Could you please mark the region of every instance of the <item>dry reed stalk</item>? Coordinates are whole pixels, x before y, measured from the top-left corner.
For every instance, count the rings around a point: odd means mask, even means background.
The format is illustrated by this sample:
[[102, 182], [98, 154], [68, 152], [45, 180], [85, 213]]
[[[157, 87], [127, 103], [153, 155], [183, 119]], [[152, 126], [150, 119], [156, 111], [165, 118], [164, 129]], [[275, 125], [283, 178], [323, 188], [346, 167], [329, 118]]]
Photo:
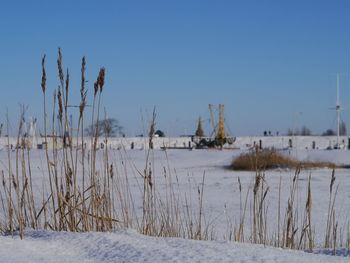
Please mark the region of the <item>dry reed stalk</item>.
[[333, 244], [333, 255], [336, 255], [337, 241], [337, 236], [338, 222], [336, 220], [335, 212], [333, 209], [332, 229], [333, 242], [332, 246]]
[[[9, 135], [7, 138], [7, 144], [8, 164], [8, 177], [9, 185], [7, 202], [8, 212], [8, 229], [11, 234], [13, 233], [13, 215], [12, 196], [12, 186], [11, 182], [12, 170], [11, 160], [10, 149], [11, 148], [10, 146]], [[7, 134], [11, 134], [9, 132], [9, 120], [8, 109], [6, 115], [7, 130]], [[5, 186], [5, 183], [2, 184]]]
[[[50, 189], [52, 194], [53, 192], [53, 185], [51, 176], [50, 161], [49, 155], [48, 152], [47, 130], [47, 120], [46, 101], [46, 78], [45, 61], [46, 55], [44, 55], [42, 59], [42, 77], [41, 86], [43, 94], [43, 98], [44, 104], [43, 103], [44, 111], [44, 142], [45, 146], [46, 162], [48, 171], [48, 175], [50, 184]], [[52, 199], [51, 197], [53, 213], [55, 210], [55, 199], [52, 196]], [[54, 229], [57, 229], [57, 225], [56, 216], [53, 217], [54, 221]]]
[[201, 188], [198, 187], [198, 194], [199, 210], [198, 225], [196, 233], [196, 237], [195, 239], [201, 240], [202, 238], [202, 229], [203, 211], [203, 201], [204, 187], [205, 175], [205, 171], [203, 174]]
[[[245, 242], [244, 235], [244, 228], [246, 216], [247, 205], [248, 201], [248, 197], [250, 192], [250, 188], [248, 188], [246, 194], [243, 210], [243, 212], [241, 216], [240, 215], [240, 220], [239, 224], [238, 233], [235, 238], [235, 241], [240, 242]], [[240, 191], [242, 190], [240, 186]]]
[[152, 176], [152, 171], [151, 164], [149, 161], [151, 151], [153, 148], [153, 139], [155, 128], [156, 112], [154, 107], [150, 125], [149, 136], [149, 145], [146, 156], [145, 162], [145, 166], [143, 176], [143, 207], [142, 228], [142, 232], [145, 234], [152, 232], [152, 227], [154, 228], [155, 219], [154, 216], [155, 203], [154, 194], [154, 182]]
[[[21, 161], [19, 155], [20, 146], [21, 147], [23, 146], [22, 142], [23, 126], [23, 121], [26, 109], [25, 105], [21, 105], [20, 108], [21, 108], [19, 124], [16, 146], [16, 163], [15, 176], [12, 176], [12, 180], [15, 192], [16, 192], [17, 202], [18, 203], [17, 208], [17, 220], [19, 224], [20, 238], [23, 239], [24, 224], [23, 211], [23, 203], [20, 196], [21, 196], [21, 192], [19, 176], [20, 171], [19, 170], [19, 162]], [[23, 183], [24, 177], [23, 175], [22, 186], [23, 188]]]
[[311, 183], [311, 175], [310, 173], [308, 184], [308, 193], [306, 206], [308, 225], [308, 231], [309, 249], [312, 251], [314, 247], [314, 240], [312, 230], [312, 220], [311, 216], [312, 212], [312, 202]]
[[[81, 103], [79, 109], [79, 119], [78, 123], [82, 122], [81, 123], [81, 149], [82, 177], [82, 187], [83, 191], [82, 196], [82, 209], [85, 214], [86, 212], [86, 208], [87, 206], [85, 200], [85, 190], [84, 192], [85, 186], [85, 151], [84, 130], [84, 113], [86, 105], [87, 105], [86, 100], [87, 92], [85, 89], [86, 79], [85, 81], [86, 62], [85, 55], [82, 59], [81, 74], [81, 87], [80, 91], [81, 97]], [[87, 229], [87, 222], [88, 222], [86, 217], [82, 218], [83, 230]], [[80, 132], [77, 132], [77, 137], [79, 133]], [[77, 138], [77, 143], [78, 141], [78, 136]]]
[[326, 232], [324, 246], [325, 248], [329, 248], [331, 245], [330, 241], [331, 235], [331, 231], [333, 223], [334, 224], [332, 215], [335, 213], [334, 208], [336, 196], [338, 189], [338, 185], [337, 187], [334, 196], [333, 194], [333, 190], [334, 184], [336, 180], [335, 171], [333, 168], [332, 173], [329, 188], [329, 195], [328, 210], [327, 217]]
[[253, 158], [252, 163], [254, 163], [254, 167], [256, 168], [255, 173], [255, 180], [254, 185], [252, 189], [252, 210], [251, 212], [253, 224], [252, 223], [251, 239], [253, 243], [266, 244], [267, 237], [266, 216], [267, 216], [266, 199], [267, 193], [269, 192], [269, 188], [266, 184], [264, 171], [260, 170], [265, 168], [258, 163], [260, 163], [261, 153], [256, 146]]
[[[60, 47], [58, 50], [58, 57], [57, 62], [59, 74], [59, 78], [62, 92], [62, 99], [63, 105], [61, 105], [63, 109], [58, 110], [63, 112], [63, 117], [64, 115], [63, 123], [60, 123], [61, 127], [63, 126], [63, 143], [64, 145], [62, 155], [63, 153], [64, 162], [65, 178], [61, 178], [62, 182], [66, 181], [65, 182], [66, 187], [64, 188], [65, 193], [63, 193], [67, 199], [70, 204], [76, 203], [76, 188], [74, 170], [73, 146], [72, 137], [72, 129], [69, 127], [73, 125], [69, 123], [68, 103], [69, 101], [69, 88], [70, 78], [69, 71], [67, 68], [65, 79], [63, 72], [62, 55]], [[75, 223], [75, 218], [74, 211], [71, 211], [68, 217], [65, 216], [65, 211], [66, 207], [60, 198], [57, 198], [60, 203], [59, 207], [60, 215], [60, 221], [65, 230], [68, 226], [73, 231]], [[72, 198], [70, 198], [71, 194], [71, 191], [73, 191]], [[67, 224], [62, 222], [68, 220]]]
[[290, 192], [290, 196], [288, 200], [287, 208], [284, 221], [283, 234], [283, 243], [282, 247], [290, 248], [293, 249], [295, 248], [295, 244], [296, 234], [298, 229], [296, 225], [297, 223], [297, 214], [296, 216], [297, 211], [294, 206], [296, 193], [298, 189], [298, 183], [300, 172], [300, 168], [298, 168], [295, 173], [295, 174], [293, 178]]
[[280, 233], [281, 219], [281, 187], [282, 177], [280, 176], [278, 191], [279, 191], [278, 196], [278, 216], [277, 225], [278, 223], [277, 230], [277, 247], [280, 247], [281, 245]]
[[[93, 145], [91, 157], [92, 158], [91, 163], [91, 180], [90, 184], [96, 186], [96, 161], [97, 143], [99, 135], [99, 121], [100, 111], [101, 95], [104, 83], [105, 73], [105, 69], [101, 68], [99, 72], [99, 74], [97, 80], [94, 85], [94, 96], [92, 122], [92, 136], [91, 140]], [[99, 190], [94, 187], [93, 189], [92, 187], [91, 200], [91, 209], [92, 213], [97, 213], [97, 207], [99, 202], [99, 198], [97, 192], [94, 190]], [[96, 123], [96, 127], [95, 128], [94, 118], [96, 98], [97, 92], [98, 94], [97, 119]], [[95, 222], [96, 226], [95, 226], [97, 230], [98, 228], [98, 224], [99, 224], [98, 220], [92, 220], [92, 226]]]
[[[79, 107], [79, 115], [76, 134], [76, 147], [75, 151], [74, 164], [72, 173], [73, 193], [73, 207], [77, 206], [80, 200], [82, 201], [82, 209], [85, 215], [87, 213], [86, 209], [85, 196], [85, 164], [84, 166], [85, 161], [84, 130], [84, 112], [86, 105], [86, 100], [87, 92], [85, 89], [85, 82], [86, 84], [85, 78], [86, 62], [85, 57], [82, 58], [81, 73], [81, 86], [80, 90], [81, 100]], [[77, 180], [79, 146], [79, 140], [80, 128], [81, 130], [81, 154], [82, 176], [82, 192], [78, 191]], [[82, 229], [88, 230], [87, 224], [86, 215], [79, 219], [78, 213], [75, 208], [71, 215], [72, 221], [72, 227], [76, 228], [77, 222], [82, 221]], [[70, 138], [73, 138], [73, 134], [71, 134]], [[72, 156], [72, 146], [70, 151]], [[73, 143], [71, 140], [71, 146]]]
[[312, 221], [311, 217], [312, 203], [311, 182], [311, 174], [310, 174], [308, 179], [307, 196], [306, 200], [305, 211], [304, 220], [301, 227], [301, 236], [300, 234], [298, 249], [306, 249], [306, 243], [308, 243], [308, 247], [309, 251], [313, 251], [314, 246], [314, 242], [312, 228]]
[[31, 227], [34, 229], [38, 229], [38, 223], [36, 215], [37, 214], [35, 204], [34, 196], [33, 191], [32, 176], [32, 172], [30, 154], [30, 147], [27, 147], [27, 160], [29, 179], [29, 186], [27, 192], [27, 199], [29, 203], [30, 214], [32, 222]]

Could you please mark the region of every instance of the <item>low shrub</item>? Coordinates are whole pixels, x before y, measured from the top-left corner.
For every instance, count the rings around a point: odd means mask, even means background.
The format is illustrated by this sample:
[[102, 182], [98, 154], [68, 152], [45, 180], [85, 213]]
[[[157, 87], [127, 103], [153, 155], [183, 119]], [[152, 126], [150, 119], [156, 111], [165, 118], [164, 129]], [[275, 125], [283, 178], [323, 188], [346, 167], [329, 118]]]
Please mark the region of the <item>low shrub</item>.
[[299, 167], [304, 168], [335, 168], [336, 166], [335, 164], [328, 162], [318, 162], [304, 161], [300, 162], [274, 149], [266, 149], [260, 150], [256, 149], [247, 153], [242, 154], [233, 160], [230, 167], [234, 170], [245, 170], [250, 171], [263, 170], [267, 170], [279, 168], [295, 168]]

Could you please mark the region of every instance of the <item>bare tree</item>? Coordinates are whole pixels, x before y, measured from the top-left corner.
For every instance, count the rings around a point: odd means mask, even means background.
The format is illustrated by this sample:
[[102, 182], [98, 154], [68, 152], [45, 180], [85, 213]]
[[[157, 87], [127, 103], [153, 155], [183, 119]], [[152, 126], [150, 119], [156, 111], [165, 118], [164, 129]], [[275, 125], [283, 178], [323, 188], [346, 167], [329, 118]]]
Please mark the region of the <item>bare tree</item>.
[[322, 136], [334, 136], [335, 134], [334, 130], [330, 129], [327, 129], [326, 131], [322, 133]]
[[157, 130], [155, 133], [155, 135], [158, 135], [160, 137], [165, 137], [165, 133], [161, 130]]
[[106, 118], [108, 119], [100, 120], [94, 124], [93, 131], [91, 125], [87, 128], [85, 130], [86, 135], [91, 136], [92, 136], [96, 135], [96, 130], [97, 128], [97, 136], [115, 137], [123, 135], [123, 128], [116, 119], [112, 118]]
[[305, 126], [303, 126], [300, 133], [302, 136], [310, 136], [311, 134], [311, 130]]

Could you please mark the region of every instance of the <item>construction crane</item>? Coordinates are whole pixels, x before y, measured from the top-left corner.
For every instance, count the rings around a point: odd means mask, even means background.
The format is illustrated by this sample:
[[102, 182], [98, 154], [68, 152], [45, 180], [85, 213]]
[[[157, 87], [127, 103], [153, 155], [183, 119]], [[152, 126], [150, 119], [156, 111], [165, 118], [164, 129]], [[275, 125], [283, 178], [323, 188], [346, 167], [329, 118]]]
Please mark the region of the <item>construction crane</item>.
[[195, 136], [202, 137], [204, 137], [204, 132], [202, 126], [202, 121], [201, 117], [199, 117], [198, 122], [198, 126], [196, 131]]
[[226, 140], [226, 134], [224, 124], [224, 106], [223, 104], [219, 104], [219, 126], [218, 130], [216, 134], [216, 140], [220, 141], [218, 142], [224, 142], [221, 144], [224, 144]]
[[197, 143], [197, 148], [220, 147], [222, 148], [224, 144], [229, 143], [227, 144], [231, 144], [236, 140], [234, 139], [236, 138], [227, 136], [225, 129], [224, 109], [224, 105], [223, 104], [219, 104], [219, 120], [218, 124], [216, 124], [213, 110], [213, 105], [209, 103], [209, 107], [211, 122], [213, 127], [214, 135], [215, 136], [211, 137], [201, 138]]
[[213, 127], [214, 134], [216, 135], [216, 127], [214, 115], [212, 108], [214, 106], [211, 104], [209, 104], [209, 109], [211, 122]]

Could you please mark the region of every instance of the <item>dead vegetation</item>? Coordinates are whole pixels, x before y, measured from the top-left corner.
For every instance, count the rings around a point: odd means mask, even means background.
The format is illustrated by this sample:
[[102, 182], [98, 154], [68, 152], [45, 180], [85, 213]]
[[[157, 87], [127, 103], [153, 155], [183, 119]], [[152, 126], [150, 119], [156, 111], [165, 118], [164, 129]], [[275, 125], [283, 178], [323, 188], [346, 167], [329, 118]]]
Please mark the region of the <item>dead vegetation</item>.
[[249, 171], [263, 170], [267, 170], [279, 168], [286, 168], [295, 169], [299, 167], [302, 168], [335, 168], [337, 167], [334, 163], [326, 162], [298, 161], [274, 149], [265, 149], [259, 150], [258, 148], [247, 153], [242, 154], [233, 160], [230, 167], [234, 170]]
[[[55, 231], [87, 232], [92, 231], [110, 231], [121, 228], [133, 228], [144, 234], [156, 236], [175, 236], [196, 239], [209, 239], [210, 234], [209, 229], [204, 221], [203, 202], [204, 181], [198, 188], [196, 202], [181, 195], [179, 185], [174, 185], [178, 180], [173, 179], [174, 175], [169, 169], [164, 168], [164, 177], [168, 185], [166, 195], [160, 195], [157, 189], [152, 161], [152, 147], [156, 116], [155, 109], [149, 127], [150, 132], [149, 143], [150, 147], [145, 152], [145, 167], [132, 175], [127, 173], [126, 162], [121, 164], [111, 160], [108, 146], [101, 150], [99, 146], [102, 140], [107, 146], [108, 137], [101, 138], [98, 126], [102, 118], [107, 118], [107, 113], [104, 109], [104, 117], [101, 116], [101, 103], [105, 86], [105, 67], [100, 69], [96, 80], [93, 86], [93, 91], [91, 119], [91, 134], [89, 139], [83, 136], [86, 115], [87, 95], [85, 74], [86, 68], [86, 59], [82, 57], [81, 72], [80, 104], [74, 107], [79, 109], [79, 116], [77, 123], [73, 124], [68, 120], [71, 113], [70, 96], [71, 91], [69, 71], [63, 69], [63, 56], [59, 48], [57, 63], [59, 84], [58, 89], [53, 92], [52, 118], [48, 118], [47, 99], [48, 89], [46, 85], [47, 76], [45, 68], [45, 55], [42, 59], [42, 73], [41, 90], [43, 98], [44, 113], [43, 117], [44, 129], [44, 140], [46, 161], [43, 168], [44, 180], [42, 184], [42, 201], [38, 203], [34, 198], [36, 189], [32, 189], [32, 181], [30, 153], [31, 149], [27, 147], [16, 147], [15, 168], [13, 170], [12, 155], [8, 141], [8, 171], [2, 171], [2, 183], [0, 191], [2, 210], [0, 221], [0, 232], [5, 233], [12, 233], [17, 230], [23, 239], [26, 226], [35, 229], [49, 229]], [[136, 180], [139, 185], [141, 197], [142, 214], [137, 213], [136, 209], [140, 204], [135, 202], [135, 194], [131, 189], [130, 180]], [[19, 121], [17, 145], [20, 145], [22, 130], [22, 121]], [[52, 149], [47, 148], [49, 137], [52, 142]], [[193, 208], [194, 203], [198, 203], [198, 214]], [[20, 119], [22, 120], [26, 109], [22, 109]], [[76, 131], [74, 137], [71, 132], [73, 125]], [[58, 130], [62, 131], [59, 135]]]

